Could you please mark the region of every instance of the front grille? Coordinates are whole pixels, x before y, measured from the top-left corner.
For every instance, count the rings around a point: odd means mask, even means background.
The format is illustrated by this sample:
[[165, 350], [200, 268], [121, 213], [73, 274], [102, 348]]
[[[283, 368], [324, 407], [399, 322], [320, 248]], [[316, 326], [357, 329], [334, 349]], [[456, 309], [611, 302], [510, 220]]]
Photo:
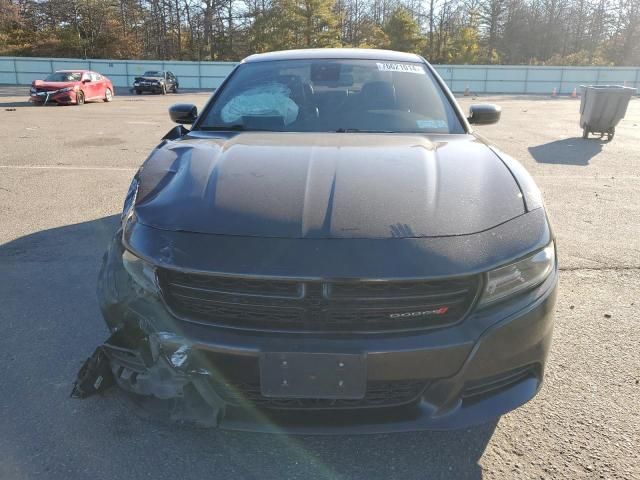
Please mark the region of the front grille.
[[45, 92], [53, 92], [59, 90], [59, 88], [57, 87], [35, 87], [36, 93]]
[[418, 281], [343, 281], [331, 282], [229, 277], [212, 275], [183, 273], [159, 268], [158, 277], [166, 303], [182, 319], [232, 328], [268, 331], [319, 332], [381, 332], [415, 330], [447, 326], [460, 321], [469, 309], [477, 293], [480, 282], [478, 276], [440, 280]]
[[170, 282], [175, 285], [179, 285], [202, 289], [214, 293], [216, 292], [230, 294], [248, 295], [255, 294], [262, 296], [268, 296], [299, 297], [301, 294], [301, 284], [294, 281], [267, 281], [258, 279], [216, 276], [186, 274], [178, 272], [166, 272], [170, 277]]
[[226, 384], [216, 386], [216, 390], [223, 399], [232, 405], [245, 407], [249, 406], [266, 409], [341, 409], [375, 407], [387, 407], [404, 405], [416, 401], [428, 385], [424, 380], [406, 380], [404, 381], [368, 381], [365, 396], [361, 399], [321, 399], [299, 398], [274, 398], [262, 396], [259, 384], [245, 383]]

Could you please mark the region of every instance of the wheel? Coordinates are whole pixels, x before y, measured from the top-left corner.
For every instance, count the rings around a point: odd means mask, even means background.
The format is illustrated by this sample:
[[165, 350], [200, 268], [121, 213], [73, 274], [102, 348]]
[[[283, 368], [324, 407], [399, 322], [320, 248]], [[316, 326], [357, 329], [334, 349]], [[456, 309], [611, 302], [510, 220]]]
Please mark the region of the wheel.
[[137, 95], [141, 95], [142, 93], [142, 91], [138, 89], [135, 90], [135, 91]]
[[161, 93], [162, 95], [166, 95], [167, 93], [166, 85], [164, 84], [162, 84], [161, 89]]
[[583, 132], [582, 137], [583, 139], [587, 139], [589, 134], [589, 128], [588, 126], [584, 126], [583, 128]]
[[178, 93], [178, 85], [176, 84], [174, 84], [172, 91], [174, 94]]
[[76, 103], [78, 106], [83, 105], [84, 105], [85, 101], [85, 97], [83, 92], [82, 91], [78, 91], [76, 94]]
[[103, 100], [105, 102], [111, 102], [113, 99], [113, 95], [111, 90], [107, 88], [105, 91], [105, 96]]
[[615, 128], [613, 128], [608, 132], [607, 137], [608, 141], [609, 141], [613, 140], [615, 133]]

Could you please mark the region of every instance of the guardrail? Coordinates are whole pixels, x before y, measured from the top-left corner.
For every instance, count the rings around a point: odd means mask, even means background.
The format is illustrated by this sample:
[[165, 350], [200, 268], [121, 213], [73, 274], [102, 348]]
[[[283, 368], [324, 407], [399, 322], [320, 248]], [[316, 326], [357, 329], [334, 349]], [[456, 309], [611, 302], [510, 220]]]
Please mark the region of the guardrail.
[[[640, 89], [640, 67], [564, 67], [488, 65], [435, 65], [436, 70], [454, 92], [460, 93], [468, 89], [470, 93], [486, 94], [497, 93], [526, 94], [551, 94], [554, 88], [558, 94], [569, 94], [581, 85], [623, 84]], [[36, 79], [40, 79], [55, 70], [70, 69], [85, 69], [97, 71], [109, 77], [116, 87], [130, 87], [135, 77], [147, 70], [169, 70], [178, 76], [181, 88], [206, 89], [216, 89], [237, 63], [233, 62], [205, 62], [157, 61], [47, 58], [22, 57], [0, 57], [0, 84], [27, 85]]]

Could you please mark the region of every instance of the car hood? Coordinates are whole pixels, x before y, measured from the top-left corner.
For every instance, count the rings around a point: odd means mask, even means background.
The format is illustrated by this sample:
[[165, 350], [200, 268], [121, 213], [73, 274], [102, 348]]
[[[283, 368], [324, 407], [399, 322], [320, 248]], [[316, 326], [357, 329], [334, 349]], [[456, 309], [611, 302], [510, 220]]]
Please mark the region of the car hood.
[[142, 76], [135, 77], [135, 80], [153, 80], [157, 81], [164, 80], [164, 78], [162, 77], [157, 77], [143, 76]]
[[470, 135], [419, 135], [328, 133], [241, 133], [226, 137], [194, 132], [182, 139], [161, 144], [139, 170], [135, 213], [137, 222], [160, 229], [226, 235], [290, 238], [405, 238], [467, 235], [486, 230], [523, 214], [525, 210], [522, 194], [510, 171], [491, 149]]
[[60, 89], [68, 87], [72, 87], [80, 83], [78, 82], [49, 82], [41, 80], [35, 80], [32, 85], [35, 87], [53, 89]]

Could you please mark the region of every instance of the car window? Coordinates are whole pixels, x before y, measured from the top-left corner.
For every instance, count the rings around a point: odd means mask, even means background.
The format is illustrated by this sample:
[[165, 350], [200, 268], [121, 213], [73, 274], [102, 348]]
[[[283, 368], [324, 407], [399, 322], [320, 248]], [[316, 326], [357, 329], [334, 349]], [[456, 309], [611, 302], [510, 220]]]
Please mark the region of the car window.
[[164, 77], [164, 72], [160, 71], [147, 71], [142, 75], [146, 76], [151, 77]]
[[103, 80], [103, 78], [99, 73], [95, 73], [94, 71], [93, 76], [95, 81], [99, 81]]
[[45, 78], [45, 81], [56, 82], [81, 81], [80, 80], [82, 76], [82, 73], [78, 72], [56, 72], [49, 75]]
[[281, 131], [362, 131], [463, 133], [464, 129], [447, 97], [425, 64], [409, 62], [387, 62], [372, 60], [286, 60], [243, 64], [236, 70], [204, 113], [201, 121], [195, 128], [210, 129], [238, 128]]

